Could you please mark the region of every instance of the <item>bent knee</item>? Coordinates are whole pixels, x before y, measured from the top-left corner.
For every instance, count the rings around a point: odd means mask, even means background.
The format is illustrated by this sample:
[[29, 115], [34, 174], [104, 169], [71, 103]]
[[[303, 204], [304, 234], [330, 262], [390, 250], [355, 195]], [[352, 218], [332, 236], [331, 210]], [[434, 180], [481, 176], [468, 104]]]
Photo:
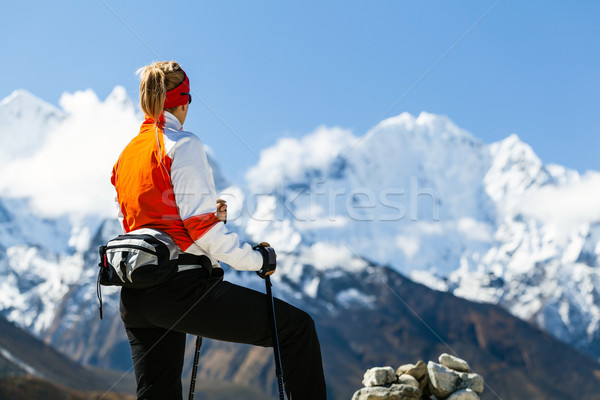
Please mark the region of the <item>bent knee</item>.
[[313, 332], [316, 330], [314, 321], [310, 314], [303, 310], [298, 309], [296, 313], [294, 313], [293, 317], [295, 325], [299, 328], [297, 329], [303, 332]]

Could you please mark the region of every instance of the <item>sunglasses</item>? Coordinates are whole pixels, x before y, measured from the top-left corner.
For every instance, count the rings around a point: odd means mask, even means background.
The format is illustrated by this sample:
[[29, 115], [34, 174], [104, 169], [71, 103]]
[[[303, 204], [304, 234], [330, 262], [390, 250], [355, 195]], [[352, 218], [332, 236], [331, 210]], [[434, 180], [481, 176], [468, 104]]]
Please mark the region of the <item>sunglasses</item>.
[[189, 97], [189, 103], [187, 104], [191, 104], [192, 102], [192, 97], [191, 93], [187, 92], [182, 92], [179, 94], [184, 95], [188, 95]]

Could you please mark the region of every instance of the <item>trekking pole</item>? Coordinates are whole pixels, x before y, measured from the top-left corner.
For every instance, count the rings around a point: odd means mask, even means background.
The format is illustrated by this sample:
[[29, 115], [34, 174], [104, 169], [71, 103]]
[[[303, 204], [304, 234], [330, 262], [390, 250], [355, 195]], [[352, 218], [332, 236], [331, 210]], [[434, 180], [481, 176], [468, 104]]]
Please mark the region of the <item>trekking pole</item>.
[[193, 400], [194, 396], [196, 382], [197, 368], [198, 366], [200, 349], [202, 344], [202, 337], [197, 335], [196, 339], [195, 352], [192, 372], [191, 379], [189, 396], [189, 400]]
[[272, 294], [270, 276], [264, 276], [265, 282], [268, 305], [269, 315], [271, 324], [274, 353], [276, 371], [276, 375], [278, 384], [279, 394], [280, 400], [285, 400], [284, 395], [283, 383], [282, 364], [281, 360], [280, 353], [277, 329], [275, 314], [273, 295]]

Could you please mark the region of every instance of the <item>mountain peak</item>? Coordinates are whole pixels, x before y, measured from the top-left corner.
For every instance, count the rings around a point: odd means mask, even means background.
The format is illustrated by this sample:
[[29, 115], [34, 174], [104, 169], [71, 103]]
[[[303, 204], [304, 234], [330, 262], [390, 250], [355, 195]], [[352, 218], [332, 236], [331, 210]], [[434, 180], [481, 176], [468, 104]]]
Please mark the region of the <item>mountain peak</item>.
[[36, 97], [28, 91], [24, 89], [16, 89], [8, 96], [0, 101], [0, 107], [1, 107], [7, 104], [12, 103], [16, 101], [21, 101], [21, 99], [29, 100], [34, 99], [37, 101], [42, 101], [42, 100]]
[[30, 109], [38, 109], [42, 110], [46, 113], [54, 113], [58, 115], [62, 115], [62, 112], [55, 106], [34, 95], [30, 92], [24, 89], [16, 89], [11, 94], [0, 101], [0, 112], [13, 111], [25, 108]]
[[372, 131], [371, 135], [381, 131], [392, 130], [396, 132], [409, 133], [417, 135], [448, 140], [454, 140], [458, 139], [472, 141], [477, 141], [471, 133], [458, 127], [448, 116], [423, 111], [416, 117], [407, 112], [382, 120]]
[[517, 133], [511, 133], [509, 136], [501, 140], [490, 145], [492, 151], [498, 152], [513, 153], [512, 156], [513, 159], [522, 158], [524, 157], [528, 159], [537, 163], [541, 164], [541, 162], [533, 150], [530, 145], [521, 140]]
[[440, 115], [422, 111], [416, 119], [417, 124], [420, 126], [427, 127], [430, 132], [440, 132], [446, 134], [444, 135], [463, 139], [476, 140], [469, 132], [458, 127], [450, 118], [445, 115]]
[[14, 91], [0, 102], [0, 119], [4, 122], [0, 128], [0, 155], [5, 162], [18, 158], [30, 156], [41, 147], [47, 135], [58, 123], [64, 119], [64, 113], [52, 104], [46, 102], [23, 89], [19, 89]]
[[489, 145], [489, 150], [493, 160], [490, 168], [485, 177], [486, 190], [492, 199], [506, 206], [511, 206], [502, 198], [509, 197], [516, 201], [519, 195], [532, 188], [537, 187], [550, 182], [551, 177], [544, 167], [542, 162], [530, 146], [521, 140], [518, 135], [514, 133], [502, 140]]

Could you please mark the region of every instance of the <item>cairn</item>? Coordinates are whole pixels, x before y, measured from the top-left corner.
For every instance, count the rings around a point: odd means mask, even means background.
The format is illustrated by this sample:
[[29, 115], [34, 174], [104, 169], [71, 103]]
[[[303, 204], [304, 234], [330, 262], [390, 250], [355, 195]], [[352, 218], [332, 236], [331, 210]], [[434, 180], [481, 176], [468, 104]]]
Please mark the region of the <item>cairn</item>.
[[484, 380], [482, 376], [473, 372], [467, 362], [457, 357], [445, 353], [439, 356], [438, 363], [430, 361], [426, 364], [421, 360], [414, 364], [408, 364], [402, 365], [395, 370], [391, 367], [375, 367], [366, 371], [362, 382], [364, 386], [353, 395], [352, 400], [427, 400], [431, 399], [444, 400], [480, 400], [479, 394], [484, 391]]

